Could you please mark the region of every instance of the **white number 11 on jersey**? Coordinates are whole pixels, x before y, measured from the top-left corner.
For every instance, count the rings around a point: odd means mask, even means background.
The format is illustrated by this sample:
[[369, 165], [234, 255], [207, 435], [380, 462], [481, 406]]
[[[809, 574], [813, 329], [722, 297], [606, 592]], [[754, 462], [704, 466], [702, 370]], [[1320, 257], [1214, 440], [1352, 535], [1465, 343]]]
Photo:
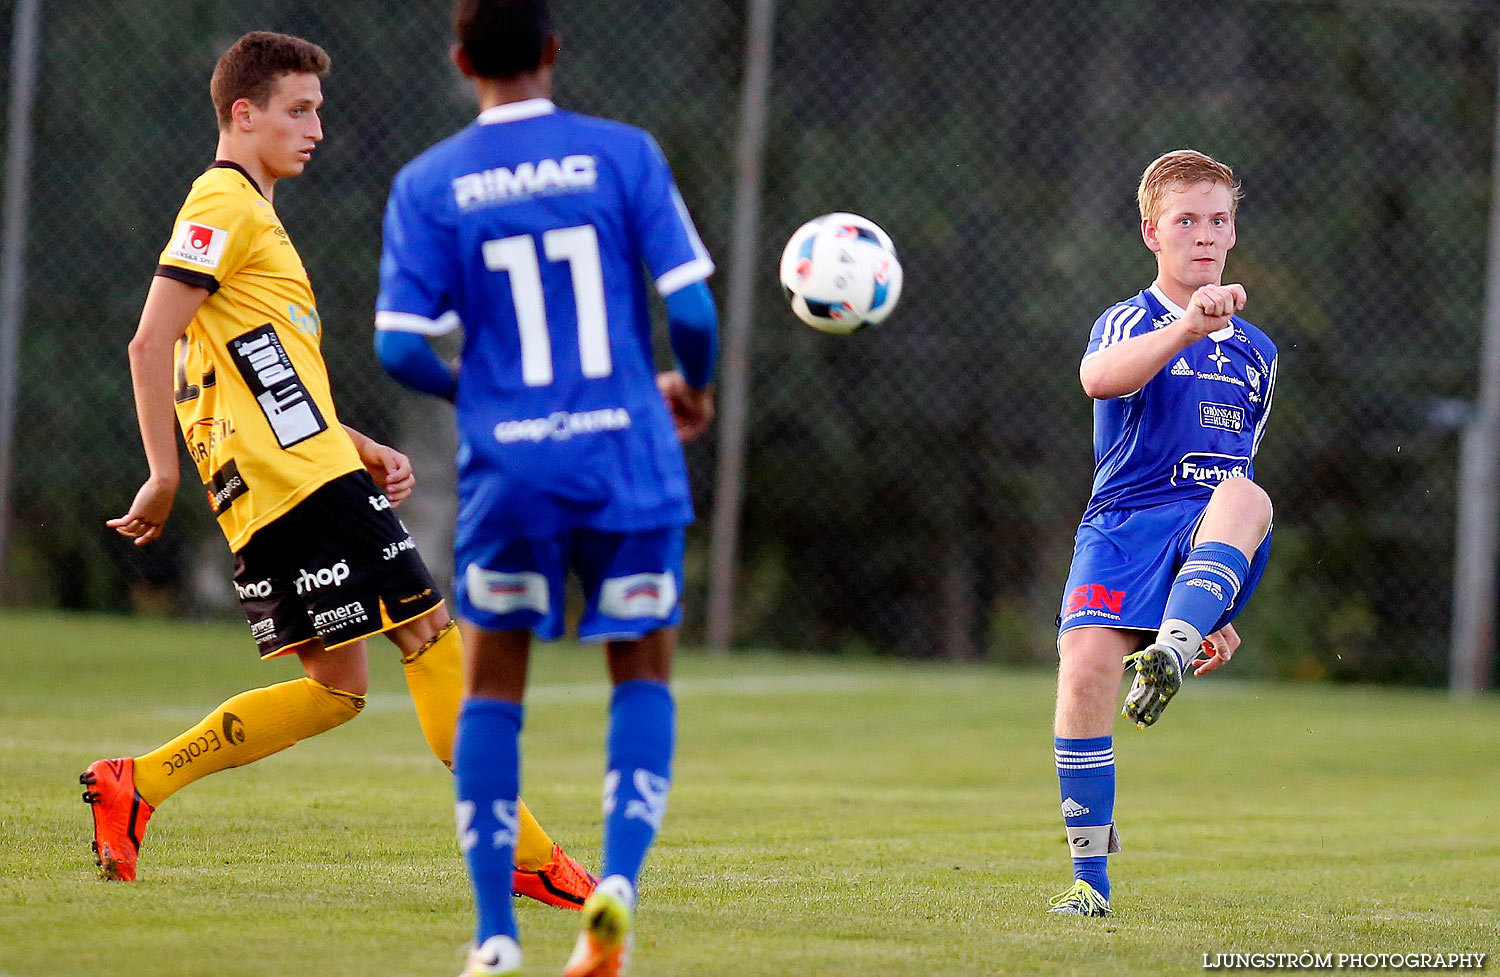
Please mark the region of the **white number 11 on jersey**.
[[[567, 261], [571, 270], [582, 375], [587, 378], [608, 377], [612, 371], [597, 233], [592, 224], [547, 231], [541, 237], [545, 257], [552, 262]], [[551, 341], [546, 315], [537, 251], [531, 234], [486, 241], [481, 247], [488, 270], [508, 273], [520, 336], [523, 382], [530, 387], [549, 386], [554, 380]]]

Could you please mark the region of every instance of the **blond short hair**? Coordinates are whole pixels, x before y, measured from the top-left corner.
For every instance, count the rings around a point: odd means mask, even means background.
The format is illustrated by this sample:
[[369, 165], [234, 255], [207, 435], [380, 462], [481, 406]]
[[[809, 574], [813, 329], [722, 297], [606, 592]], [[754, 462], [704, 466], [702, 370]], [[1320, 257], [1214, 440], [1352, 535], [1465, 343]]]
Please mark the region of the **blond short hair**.
[[1137, 197], [1141, 218], [1154, 223], [1159, 219], [1166, 193], [1175, 187], [1183, 185], [1192, 186], [1205, 181], [1221, 183], [1231, 190], [1230, 213], [1232, 217], [1242, 196], [1240, 184], [1236, 182], [1230, 167], [1198, 151], [1187, 149], [1179, 149], [1164, 154], [1149, 164], [1143, 173], [1138, 188]]

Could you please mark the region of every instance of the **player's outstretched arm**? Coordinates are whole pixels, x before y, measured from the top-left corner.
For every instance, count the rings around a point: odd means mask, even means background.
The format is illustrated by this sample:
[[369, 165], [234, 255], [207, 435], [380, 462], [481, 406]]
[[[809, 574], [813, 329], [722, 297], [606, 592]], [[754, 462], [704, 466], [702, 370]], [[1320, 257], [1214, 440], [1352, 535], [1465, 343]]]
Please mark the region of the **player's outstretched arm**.
[[1195, 291], [1183, 317], [1162, 328], [1153, 330], [1109, 346], [1086, 358], [1080, 366], [1080, 381], [1086, 393], [1094, 399], [1110, 399], [1136, 393], [1177, 355], [1192, 344], [1229, 324], [1230, 317], [1245, 307], [1246, 298], [1243, 285], [1204, 285]]
[[416, 481], [409, 457], [390, 446], [380, 443], [344, 423], [343, 428], [353, 442], [361, 461], [393, 507], [398, 506], [412, 494]]
[[210, 292], [206, 289], [160, 276], [153, 278], [136, 332], [128, 347], [137, 417], [150, 474], [125, 515], [107, 521], [106, 525], [141, 546], [160, 537], [171, 508], [180, 477], [176, 440], [174, 404], [173, 348]]

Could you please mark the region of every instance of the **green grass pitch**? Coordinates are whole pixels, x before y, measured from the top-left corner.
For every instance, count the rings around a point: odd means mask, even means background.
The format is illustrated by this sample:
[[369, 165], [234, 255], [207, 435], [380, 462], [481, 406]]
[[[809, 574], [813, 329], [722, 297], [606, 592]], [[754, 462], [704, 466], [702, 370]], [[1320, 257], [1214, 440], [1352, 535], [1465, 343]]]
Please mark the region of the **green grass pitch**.
[[[680, 740], [670, 812], [643, 879], [634, 975], [1097, 975], [1202, 973], [1203, 953], [1500, 951], [1500, 700], [1453, 703], [1437, 692], [1238, 683], [1225, 673], [1191, 683], [1155, 729], [1116, 728], [1123, 852], [1113, 859], [1116, 919], [1090, 920], [1045, 916], [1046, 899], [1070, 881], [1050, 749], [1051, 674], [753, 654], [722, 660], [685, 653], [678, 668]], [[243, 626], [5, 613], [0, 629], [0, 977], [453, 976], [470, 926], [468, 886], [453, 842], [449, 776], [426, 753], [389, 644], [373, 645], [371, 706], [354, 722], [255, 765], [207, 778], [170, 799], [153, 819], [135, 886], [96, 882], [88, 846], [91, 824], [75, 778], [89, 760], [150, 749], [238, 690], [296, 676], [295, 663], [257, 663]], [[595, 865], [606, 686], [597, 650], [562, 646], [537, 655], [525, 743], [525, 796], [554, 835], [588, 864]], [[573, 939], [576, 915], [525, 903], [518, 908], [529, 974], [557, 974]]]

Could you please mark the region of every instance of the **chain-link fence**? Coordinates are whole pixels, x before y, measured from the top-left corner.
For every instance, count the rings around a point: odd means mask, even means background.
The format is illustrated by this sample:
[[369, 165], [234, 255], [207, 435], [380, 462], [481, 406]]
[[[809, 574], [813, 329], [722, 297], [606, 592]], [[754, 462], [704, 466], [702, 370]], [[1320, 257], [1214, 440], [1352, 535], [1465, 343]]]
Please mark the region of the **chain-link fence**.
[[[1074, 527], [1089, 490], [1091, 412], [1075, 370], [1094, 317], [1150, 282], [1155, 267], [1139, 239], [1133, 192], [1141, 168], [1163, 150], [1192, 145], [1235, 165], [1246, 189], [1229, 277], [1247, 284], [1250, 316], [1281, 346], [1277, 403], [1256, 469], [1277, 505], [1276, 547], [1268, 575], [1245, 620], [1247, 672], [1441, 682], [1451, 595], [1458, 429], [1475, 386], [1494, 119], [1497, 12], [1491, 3], [1048, 2], [784, 0], [777, 12], [752, 367], [736, 641], [800, 649], [1047, 661]], [[448, 5], [377, 0], [333, 6], [271, 1], [82, 0], [45, 5], [11, 543], [3, 589], [7, 603], [117, 608], [163, 600], [179, 610], [206, 604], [227, 577], [228, 556], [194, 485], [185, 487], [166, 540], [139, 553], [104, 531], [103, 520], [124, 510], [143, 472], [124, 350], [177, 205], [212, 153], [215, 127], [206, 84], [216, 57], [242, 31], [270, 27], [323, 43], [336, 63], [324, 87], [326, 140], [306, 175], [277, 187], [276, 207], [310, 269], [325, 327], [324, 346], [344, 420], [413, 452], [425, 478], [410, 514], [434, 567], [444, 567], [444, 476], [453, 437], [441, 405], [403, 393], [379, 373], [369, 346], [380, 217], [390, 178], [405, 160], [472, 117], [472, 96], [448, 64]], [[710, 250], [727, 259], [745, 25], [742, 2], [554, 0], [564, 44], [556, 95], [565, 106], [642, 125], [659, 136]], [[908, 277], [902, 307], [884, 326], [840, 340], [809, 331], [785, 310], [773, 276], [781, 242], [804, 219], [835, 209], [866, 213], [894, 235]], [[696, 528], [690, 542], [688, 639], [701, 632], [708, 534]], [[689, 450], [701, 512], [712, 506], [713, 439]]]

